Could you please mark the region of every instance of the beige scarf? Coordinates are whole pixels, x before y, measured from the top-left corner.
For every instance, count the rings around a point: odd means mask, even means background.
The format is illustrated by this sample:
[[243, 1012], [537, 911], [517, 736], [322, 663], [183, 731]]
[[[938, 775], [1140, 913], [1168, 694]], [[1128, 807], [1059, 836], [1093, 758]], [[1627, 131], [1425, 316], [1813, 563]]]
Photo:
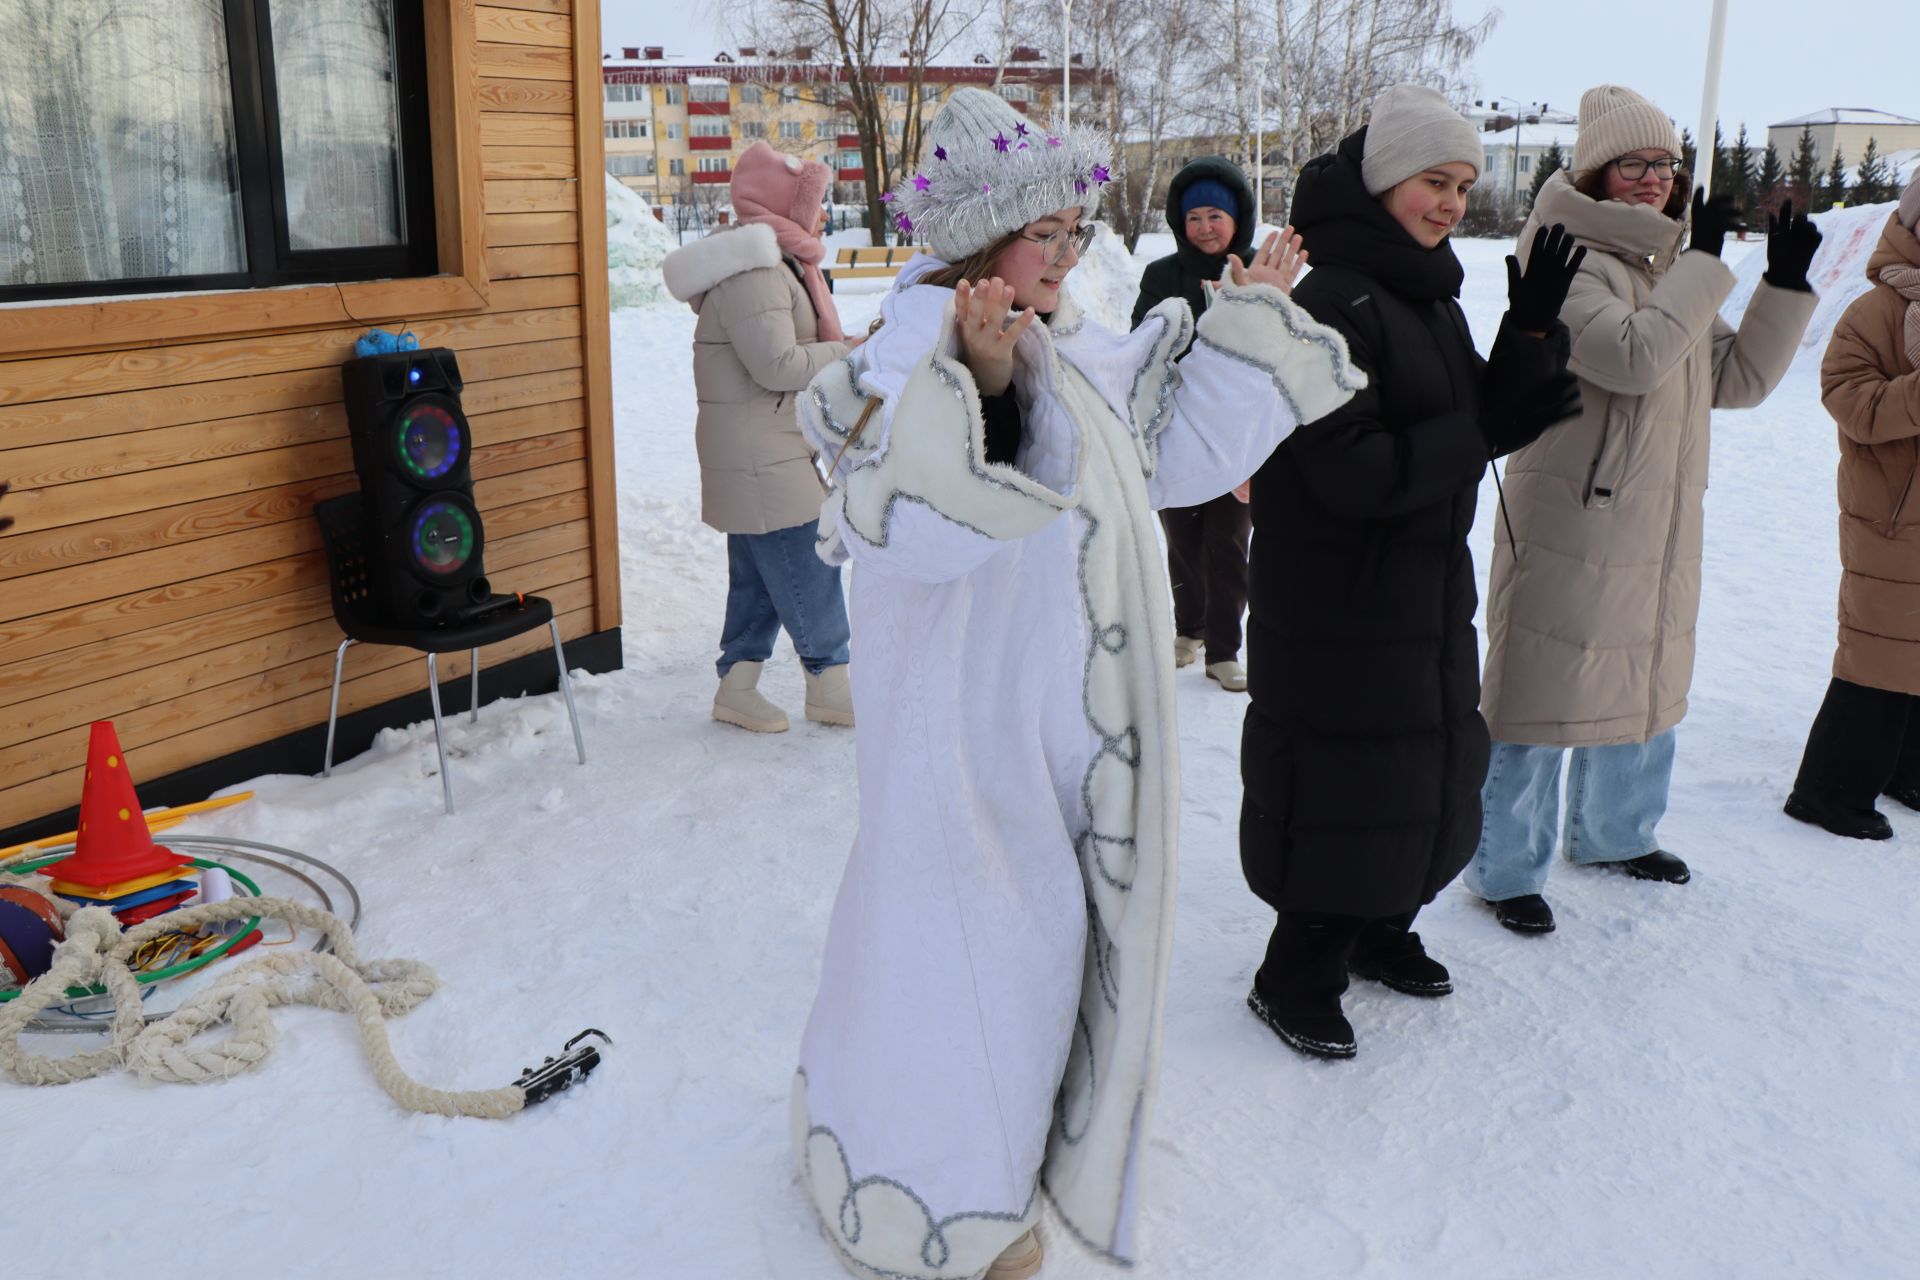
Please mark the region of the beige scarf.
[[1907, 301], [1904, 318], [1904, 345], [1909, 364], [1920, 370], [1920, 267], [1904, 265], [1883, 266], [1878, 273], [1880, 281], [1892, 288]]

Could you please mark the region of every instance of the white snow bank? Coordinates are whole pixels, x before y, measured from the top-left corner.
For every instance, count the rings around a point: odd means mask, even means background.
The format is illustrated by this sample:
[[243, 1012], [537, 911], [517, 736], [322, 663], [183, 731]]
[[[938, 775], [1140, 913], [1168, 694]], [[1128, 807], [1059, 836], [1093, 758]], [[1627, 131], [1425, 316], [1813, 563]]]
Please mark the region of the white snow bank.
[[1125, 333], [1131, 328], [1132, 307], [1137, 297], [1144, 263], [1128, 254], [1123, 243], [1105, 223], [1099, 223], [1095, 238], [1067, 279], [1068, 291], [1081, 309], [1101, 324], [1116, 332]]
[[676, 246], [672, 233], [654, 217], [650, 205], [609, 174], [606, 194], [610, 304], [613, 309], [671, 304], [673, 300], [665, 289], [660, 270], [661, 260]]
[[[1818, 365], [1837, 322], [1851, 302], [1871, 287], [1865, 273], [1866, 265], [1896, 204], [1887, 203], [1832, 210], [1813, 217], [1824, 238], [1809, 271], [1809, 280], [1819, 297], [1818, 307], [1802, 339], [1794, 364]], [[1762, 247], [1733, 265], [1737, 281], [1720, 314], [1736, 326], [1766, 269], [1766, 255]]]

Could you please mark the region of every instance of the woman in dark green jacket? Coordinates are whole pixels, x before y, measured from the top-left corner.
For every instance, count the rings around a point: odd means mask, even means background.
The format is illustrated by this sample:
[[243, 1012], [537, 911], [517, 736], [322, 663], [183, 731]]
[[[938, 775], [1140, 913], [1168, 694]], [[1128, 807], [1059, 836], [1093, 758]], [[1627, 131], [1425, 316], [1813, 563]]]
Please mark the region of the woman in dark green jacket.
[[[1176, 666], [1189, 665], [1204, 646], [1207, 674], [1229, 691], [1244, 691], [1247, 677], [1238, 659], [1247, 597], [1247, 550], [1251, 524], [1244, 486], [1199, 506], [1162, 509], [1160, 516], [1166, 536], [1174, 606]], [[1254, 194], [1241, 170], [1222, 156], [1208, 156], [1190, 162], [1170, 182], [1165, 212], [1176, 241], [1176, 251], [1146, 267], [1132, 315], [1135, 327], [1153, 306], [1170, 297], [1185, 298], [1196, 320], [1208, 305], [1210, 284], [1221, 279], [1229, 254], [1249, 262], [1254, 246]]]

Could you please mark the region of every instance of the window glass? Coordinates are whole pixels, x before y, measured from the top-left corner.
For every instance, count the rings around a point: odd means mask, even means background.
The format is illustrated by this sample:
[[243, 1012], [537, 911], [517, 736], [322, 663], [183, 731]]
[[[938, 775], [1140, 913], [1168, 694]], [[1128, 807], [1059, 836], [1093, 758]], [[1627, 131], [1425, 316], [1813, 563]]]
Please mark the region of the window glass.
[[395, 97], [393, 0], [269, 0], [285, 186], [288, 243], [293, 251], [400, 244], [402, 238], [405, 193], [399, 175], [399, 107]]

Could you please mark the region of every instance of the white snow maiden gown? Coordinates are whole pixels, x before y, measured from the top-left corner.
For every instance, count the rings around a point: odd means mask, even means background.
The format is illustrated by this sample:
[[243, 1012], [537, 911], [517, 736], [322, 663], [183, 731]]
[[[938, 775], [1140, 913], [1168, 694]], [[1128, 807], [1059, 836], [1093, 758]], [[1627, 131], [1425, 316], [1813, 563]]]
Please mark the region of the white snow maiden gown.
[[869, 395], [882, 401], [839, 465], [820, 523], [822, 556], [851, 563], [859, 828], [837, 896], [791, 1102], [801, 1179], [833, 1243], [856, 1274], [929, 1280], [975, 1278], [1038, 1217], [1042, 1186], [1083, 1243], [1118, 1262], [1132, 1259], [1138, 1167], [1154, 1093], [1175, 891], [1178, 770], [1169, 596], [1152, 511], [1201, 504], [1248, 478], [1294, 427], [1334, 409], [1364, 383], [1339, 338], [1269, 285], [1223, 286], [1201, 320], [1191, 354], [1174, 363], [1195, 328], [1184, 301], [1162, 302], [1131, 335], [1118, 335], [1079, 314], [1064, 294], [1051, 326], [1033, 323], [1014, 349], [1023, 438], [1012, 465], [986, 462], [979, 398], [953, 330], [953, 292], [910, 281], [945, 264], [918, 257], [883, 304], [884, 327], [862, 347], [819, 374], [801, 399], [802, 426], [827, 459], [839, 454]]

